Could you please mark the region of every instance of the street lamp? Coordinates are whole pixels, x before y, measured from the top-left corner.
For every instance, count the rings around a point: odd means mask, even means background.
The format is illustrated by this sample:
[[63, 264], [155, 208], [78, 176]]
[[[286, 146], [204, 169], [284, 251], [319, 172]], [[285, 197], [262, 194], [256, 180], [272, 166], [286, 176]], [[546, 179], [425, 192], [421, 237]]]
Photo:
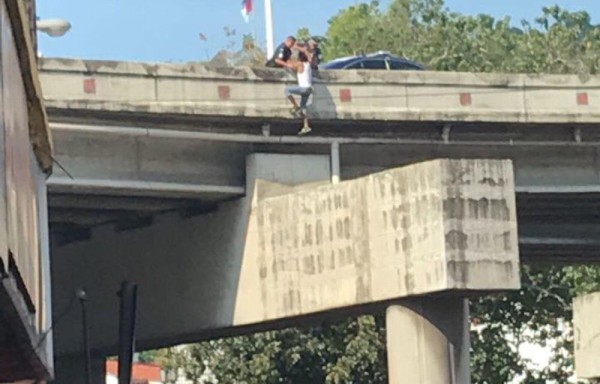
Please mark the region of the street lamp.
[[36, 23], [37, 30], [45, 33], [52, 37], [59, 37], [64, 35], [70, 30], [71, 26], [70, 22], [60, 19], [47, 19], [43, 20], [37, 20]]

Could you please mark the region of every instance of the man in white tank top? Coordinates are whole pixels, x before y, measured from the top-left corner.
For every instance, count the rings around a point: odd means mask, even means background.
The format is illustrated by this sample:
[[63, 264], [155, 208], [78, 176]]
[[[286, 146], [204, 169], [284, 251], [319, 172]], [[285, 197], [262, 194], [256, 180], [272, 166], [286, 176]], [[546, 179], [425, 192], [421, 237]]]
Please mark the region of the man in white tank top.
[[[306, 108], [309, 98], [313, 91], [312, 84], [312, 69], [308, 55], [301, 50], [298, 55], [298, 60], [296, 61], [287, 62], [286, 67], [296, 71], [298, 80], [298, 86], [294, 86], [286, 87], [285, 94], [289, 101], [292, 103], [293, 107], [290, 112], [295, 116], [299, 114], [303, 117], [304, 121], [303, 127], [298, 134], [306, 134], [312, 130], [309, 126]], [[299, 105], [293, 95], [298, 95], [302, 97]]]

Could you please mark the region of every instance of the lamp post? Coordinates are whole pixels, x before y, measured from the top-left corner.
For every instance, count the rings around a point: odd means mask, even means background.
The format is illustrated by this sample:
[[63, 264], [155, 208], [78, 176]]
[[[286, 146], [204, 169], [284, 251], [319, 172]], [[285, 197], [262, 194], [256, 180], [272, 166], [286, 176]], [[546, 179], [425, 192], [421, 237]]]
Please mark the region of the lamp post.
[[36, 26], [37, 30], [47, 34], [52, 37], [60, 37], [66, 34], [70, 30], [71, 26], [70, 22], [65, 20], [59, 19], [44, 19], [42, 20], [36, 20]]

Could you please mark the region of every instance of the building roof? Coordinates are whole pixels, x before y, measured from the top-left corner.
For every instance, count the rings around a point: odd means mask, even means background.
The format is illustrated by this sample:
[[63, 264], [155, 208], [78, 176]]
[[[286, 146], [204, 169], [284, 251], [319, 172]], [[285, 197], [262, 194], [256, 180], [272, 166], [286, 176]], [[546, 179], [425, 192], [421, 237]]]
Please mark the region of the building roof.
[[[137, 383], [161, 382], [162, 378], [161, 371], [162, 371], [161, 366], [155, 364], [139, 363], [134, 363], [132, 371], [132, 382]], [[114, 376], [118, 376], [118, 361], [114, 360], [107, 360], [106, 365], [106, 369], [107, 375], [109, 374]]]
[[30, 28], [29, 21], [23, 2], [19, 0], [6, 0], [5, 3], [8, 15], [11, 22], [14, 40], [17, 47], [20, 66], [28, 102], [30, 140], [32, 144], [34, 152], [39, 163], [46, 173], [50, 173], [52, 166], [52, 153], [53, 149], [51, 135], [48, 123], [39, 76], [35, 51]]

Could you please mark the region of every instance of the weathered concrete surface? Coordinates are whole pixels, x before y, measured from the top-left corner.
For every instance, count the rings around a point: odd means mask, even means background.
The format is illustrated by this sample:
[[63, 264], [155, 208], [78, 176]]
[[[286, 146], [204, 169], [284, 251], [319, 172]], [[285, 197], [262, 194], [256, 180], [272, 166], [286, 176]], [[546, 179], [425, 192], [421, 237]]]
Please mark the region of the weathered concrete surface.
[[[291, 185], [330, 180], [329, 156], [301, 155], [254, 154], [248, 157], [245, 172], [250, 189], [246, 196], [220, 205], [218, 210], [209, 214], [182, 218], [179, 214], [161, 215], [152, 226], [116, 233], [111, 226], [102, 226], [95, 229], [90, 240], [66, 245], [52, 244], [52, 267], [54, 308], [55, 314], [65, 313], [77, 288], [84, 287], [89, 295], [90, 346], [96, 352], [115, 354], [118, 337], [118, 300], [116, 293], [123, 279], [138, 283], [137, 347], [145, 349], [196, 341], [213, 337], [233, 334], [235, 302], [238, 290], [255, 181], [259, 179]], [[77, 354], [81, 348], [80, 311], [72, 310], [55, 326], [56, 341], [55, 350], [59, 359], [67, 355]], [[272, 194], [278, 190], [270, 188]]]
[[575, 339], [575, 367], [578, 378], [583, 379], [600, 378], [600, 292], [598, 292], [575, 298], [573, 304], [573, 308]]
[[[587, 123], [600, 121], [600, 113], [597, 104], [600, 100], [600, 77], [583, 78], [567, 75], [523, 75], [411, 71], [321, 71], [315, 85], [314, 102], [310, 112], [312, 116], [322, 119], [428, 121], [446, 121]], [[228, 116], [233, 117], [290, 118], [283, 92], [285, 84], [295, 82], [293, 75], [285, 71], [262, 68], [218, 68], [195, 64], [168, 64], [77, 60], [53, 58], [45, 58], [40, 61], [42, 83], [48, 107], [64, 109], [80, 109], [142, 113]]]
[[448, 291], [465, 292], [519, 288], [519, 270], [514, 182], [511, 162], [498, 160], [435, 160], [387, 171], [343, 183], [312, 188], [254, 202], [249, 224], [234, 320], [234, 324], [248, 324], [398, 298]]
[[470, 370], [470, 336], [469, 305], [467, 299], [457, 298], [421, 298], [414, 300], [403, 300], [402, 305], [392, 305], [386, 309], [386, 328], [388, 371], [389, 384], [444, 384], [453, 383], [467, 384], [471, 383]]

